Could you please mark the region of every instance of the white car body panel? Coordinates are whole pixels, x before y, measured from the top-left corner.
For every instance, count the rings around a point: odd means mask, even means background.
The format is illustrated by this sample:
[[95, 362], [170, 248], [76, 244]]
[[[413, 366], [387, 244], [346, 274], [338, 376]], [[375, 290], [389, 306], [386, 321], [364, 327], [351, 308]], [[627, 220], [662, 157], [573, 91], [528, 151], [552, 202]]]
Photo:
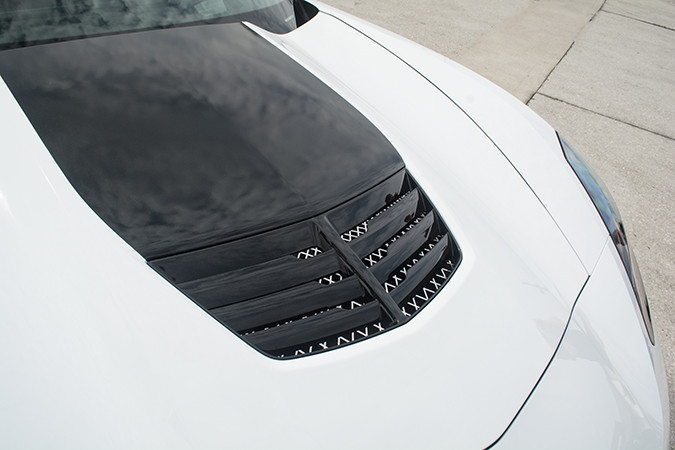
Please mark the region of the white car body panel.
[[[385, 49], [333, 17], [322, 13], [299, 29], [281, 37], [248, 25], [347, 99], [390, 139], [449, 227], [462, 250], [463, 260], [451, 281], [422, 312], [406, 325], [350, 347], [291, 361], [277, 361], [261, 355], [221, 325], [162, 278], [85, 204], [65, 178], [5, 85], [0, 81], [0, 226], [2, 241], [0, 356], [6, 369], [0, 372], [0, 435], [6, 448], [317, 448], [429, 448], [485, 448], [501, 437], [548, 366], [565, 331], [574, 304], [608, 239], [598, 215], [587, 217], [593, 207], [570, 169], [549, 174], [567, 186], [562, 197], [539, 192], [541, 181], [529, 182], [540, 196], [541, 202], [505, 157], [475, 124], [434, 86]], [[554, 131], [532, 119], [539, 134], [522, 146], [552, 145]], [[579, 214], [577, 202], [585, 206], [578, 221], [600, 224], [584, 234], [561, 218]], [[509, 141], [497, 139], [488, 132], [524, 176], [530, 166], [524, 161], [514, 162]], [[532, 133], [520, 115], [501, 118], [519, 133]], [[591, 283], [601, 292], [615, 281], [615, 272]], [[547, 151], [539, 163], [568, 167]], [[468, 91], [480, 84], [466, 79], [463, 85]], [[659, 421], [654, 404], [643, 407]], [[627, 286], [616, 287], [626, 296]], [[653, 382], [644, 393], [653, 393]]]
[[534, 393], [507, 432], [494, 448], [502, 450], [532, 448], [561, 449], [601, 449], [634, 450], [669, 448], [668, 431], [669, 417], [668, 392], [662, 357], [658, 347], [652, 346], [645, 334], [641, 321], [641, 314], [630, 294], [631, 286], [619, 257], [612, 243], [608, 241], [591, 279], [577, 302], [570, 324], [556, 356]]
[[[0, 355], [11, 370], [2, 374], [2, 386], [13, 386], [6, 396], [1, 422], [5, 443], [30, 446], [101, 447], [100, 436], [107, 436], [109, 448], [163, 446], [208, 448], [278, 445], [309, 448], [339, 427], [351, 432], [336, 434], [329, 446], [430, 445], [441, 442], [462, 447], [486, 447], [502, 433], [545, 368], [561, 336], [572, 305], [586, 279], [586, 271], [545, 210], [516, 173], [477, 128], [445, 98], [412, 71], [404, 71], [399, 81], [412, 83], [404, 99], [410, 103], [428, 95], [428, 109], [414, 116], [416, 133], [404, 135], [397, 120], [411, 121], [410, 116], [376, 116], [384, 131], [396, 144], [413, 174], [423, 178], [426, 191], [455, 234], [465, 258], [452, 281], [412, 323], [355, 346], [299, 360], [278, 362], [260, 355], [202, 311], [147, 266], [143, 259], [98, 219], [67, 182], [4, 84], [0, 96], [1, 130], [5, 140], [1, 160], [3, 253], [12, 266], [0, 274], [3, 325]], [[346, 30], [335, 18], [320, 16], [291, 35], [310, 44], [314, 35]], [[401, 62], [374, 45], [358, 57], [380, 58], [382, 70], [397, 70]], [[347, 28], [342, 43], [356, 45], [365, 37]], [[416, 423], [402, 436], [391, 433], [407, 420]], [[251, 433], [251, 424], [265, 424], [266, 433]], [[504, 187], [495, 193], [490, 184], [497, 178]], [[474, 174], [465, 168], [479, 165], [485, 169]], [[366, 96], [356, 106], [368, 111]], [[385, 96], [391, 84], [373, 93]], [[379, 420], [366, 420], [375, 410]], [[334, 54], [336, 64], [344, 55]]]
[[341, 20], [378, 43], [411, 66], [436, 86], [474, 120], [511, 162], [531, 187], [551, 214], [577, 253], [588, 271], [594, 267], [600, 254], [606, 229], [584, 189], [576, 180], [576, 176], [566, 162], [557, 140], [554, 129], [523, 103], [499, 87], [455, 62], [415, 43], [374, 25], [324, 4], [316, 2], [317, 8]]

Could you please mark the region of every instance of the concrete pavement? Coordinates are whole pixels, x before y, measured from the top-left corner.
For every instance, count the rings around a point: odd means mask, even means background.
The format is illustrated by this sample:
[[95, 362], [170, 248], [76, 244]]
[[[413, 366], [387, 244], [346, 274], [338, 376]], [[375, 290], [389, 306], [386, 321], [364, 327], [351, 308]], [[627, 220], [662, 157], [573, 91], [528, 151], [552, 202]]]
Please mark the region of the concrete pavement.
[[[556, 128], [590, 162], [610, 188], [622, 212], [631, 244], [638, 258], [649, 297], [657, 336], [664, 354], [669, 380], [671, 400], [675, 401], [675, 305], [671, 302], [675, 293], [675, 114], [675, 2], [670, 0], [513, 0], [509, 2], [449, 0], [323, 0], [330, 4], [418, 42], [461, 63], [506, 89], [531, 107]], [[671, 402], [671, 440], [675, 443], [675, 410]]]

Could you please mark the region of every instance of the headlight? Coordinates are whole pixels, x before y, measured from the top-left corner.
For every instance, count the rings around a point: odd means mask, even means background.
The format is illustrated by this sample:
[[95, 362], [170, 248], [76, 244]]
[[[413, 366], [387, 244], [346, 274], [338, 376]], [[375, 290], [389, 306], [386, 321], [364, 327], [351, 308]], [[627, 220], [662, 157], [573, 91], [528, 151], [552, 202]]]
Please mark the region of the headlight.
[[654, 335], [648, 303], [641, 275], [634, 256], [628, 244], [623, 224], [617, 207], [608, 189], [596, 173], [573, 149], [564, 139], [558, 135], [565, 157], [576, 174], [592, 200], [608, 230], [617, 249], [632, 285], [641, 311], [650, 340], [654, 344]]

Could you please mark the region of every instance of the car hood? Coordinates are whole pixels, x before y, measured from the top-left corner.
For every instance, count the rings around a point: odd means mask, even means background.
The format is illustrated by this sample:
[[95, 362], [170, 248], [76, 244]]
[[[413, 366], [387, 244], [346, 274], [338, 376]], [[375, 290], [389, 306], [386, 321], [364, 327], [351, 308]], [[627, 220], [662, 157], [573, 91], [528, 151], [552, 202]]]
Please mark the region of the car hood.
[[[321, 13], [301, 28], [285, 35], [275, 35], [248, 24], [256, 39], [276, 48], [346, 100], [391, 142], [449, 227], [462, 251], [463, 260], [450, 282], [425, 309], [408, 324], [350, 347], [291, 361], [277, 361], [261, 355], [205, 313], [161, 277], [84, 203], [47, 151], [44, 143], [5, 83], [0, 86], [0, 130], [4, 140], [0, 156], [0, 219], [4, 265], [0, 275], [0, 317], [0, 354], [7, 369], [0, 377], [5, 407], [1, 413], [3, 434], [11, 447], [27, 442], [73, 447], [202, 448], [282, 446], [298, 448], [429, 447], [484, 448], [499, 438], [517, 413], [552, 358], [588, 274], [554, 221], [514, 168], [487, 137], [461, 110], [416, 71], [368, 38], [334, 18]], [[396, 166], [398, 159], [386, 151], [385, 160]], [[348, 182], [362, 182], [363, 172]], [[82, 424], [73, 434], [72, 423]], [[339, 130], [348, 140], [349, 130]]]
[[131, 33], [14, 49], [0, 53], [0, 73], [40, 136], [72, 184], [100, 217], [147, 259], [156, 258], [224, 242], [312, 217], [379, 183], [403, 167], [402, 160], [385, 137], [354, 108], [299, 65], [237, 22]]

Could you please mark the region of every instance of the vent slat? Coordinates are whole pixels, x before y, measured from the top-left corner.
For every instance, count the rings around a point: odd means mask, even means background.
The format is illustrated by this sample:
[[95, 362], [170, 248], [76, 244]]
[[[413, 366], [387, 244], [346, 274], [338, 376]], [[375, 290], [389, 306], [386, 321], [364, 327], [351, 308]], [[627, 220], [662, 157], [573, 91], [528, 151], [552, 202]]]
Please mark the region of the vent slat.
[[203, 249], [149, 261], [150, 265], [174, 283], [180, 283], [209, 277], [218, 274], [228, 272], [292, 254], [310, 246], [301, 247], [303, 242], [311, 242], [315, 233], [314, 227], [308, 223], [299, 223], [247, 238]]
[[302, 345], [307, 342], [318, 340], [326, 336], [358, 328], [378, 320], [381, 314], [379, 302], [372, 302], [352, 310], [336, 309], [292, 323], [272, 328], [247, 335], [245, 339], [252, 345], [267, 351], [273, 351], [285, 348]]
[[387, 247], [387, 253], [385, 257], [372, 267], [372, 271], [375, 276], [381, 283], [385, 281], [394, 270], [400, 266], [418, 249], [425, 243], [429, 236], [429, 233], [435, 222], [433, 213], [429, 213], [418, 223], [410, 230]]
[[350, 227], [368, 220], [375, 212], [386, 206], [386, 199], [391, 196], [395, 197], [402, 193], [403, 186], [405, 183], [405, 170], [402, 170], [377, 186], [371, 190], [358, 196], [352, 201], [338, 207], [328, 213], [327, 215], [337, 230], [345, 230]]
[[407, 271], [405, 280], [392, 291], [390, 293], [392, 298], [399, 304], [409, 295], [413, 292], [416, 287], [428, 276], [430, 271], [438, 264], [445, 251], [448, 246], [448, 236], [446, 233], [434, 246], [431, 250], [427, 253], [415, 264]]
[[363, 296], [364, 292], [356, 276], [352, 276], [330, 286], [322, 285], [317, 282], [312, 282], [266, 296], [219, 308], [209, 311], [217, 318], [238, 331], [242, 331], [260, 327], [264, 325], [281, 321], [325, 308], [332, 308], [349, 301], [357, 299]]
[[368, 232], [350, 243], [352, 250], [361, 258], [365, 257], [393, 236], [398, 231], [402, 229], [407, 223], [405, 219], [411, 217], [415, 217], [418, 203], [420, 198], [418, 190], [414, 189], [396, 203], [375, 217], [368, 221]]
[[263, 263], [203, 279], [180, 284], [179, 287], [198, 302], [203, 308], [210, 309], [235, 303], [244, 300], [261, 296], [291, 287], [329, 275], [341, 269], [334, 250], [330, 250], [308, 260], [299, 259], [294, 256], [287, 256]]

